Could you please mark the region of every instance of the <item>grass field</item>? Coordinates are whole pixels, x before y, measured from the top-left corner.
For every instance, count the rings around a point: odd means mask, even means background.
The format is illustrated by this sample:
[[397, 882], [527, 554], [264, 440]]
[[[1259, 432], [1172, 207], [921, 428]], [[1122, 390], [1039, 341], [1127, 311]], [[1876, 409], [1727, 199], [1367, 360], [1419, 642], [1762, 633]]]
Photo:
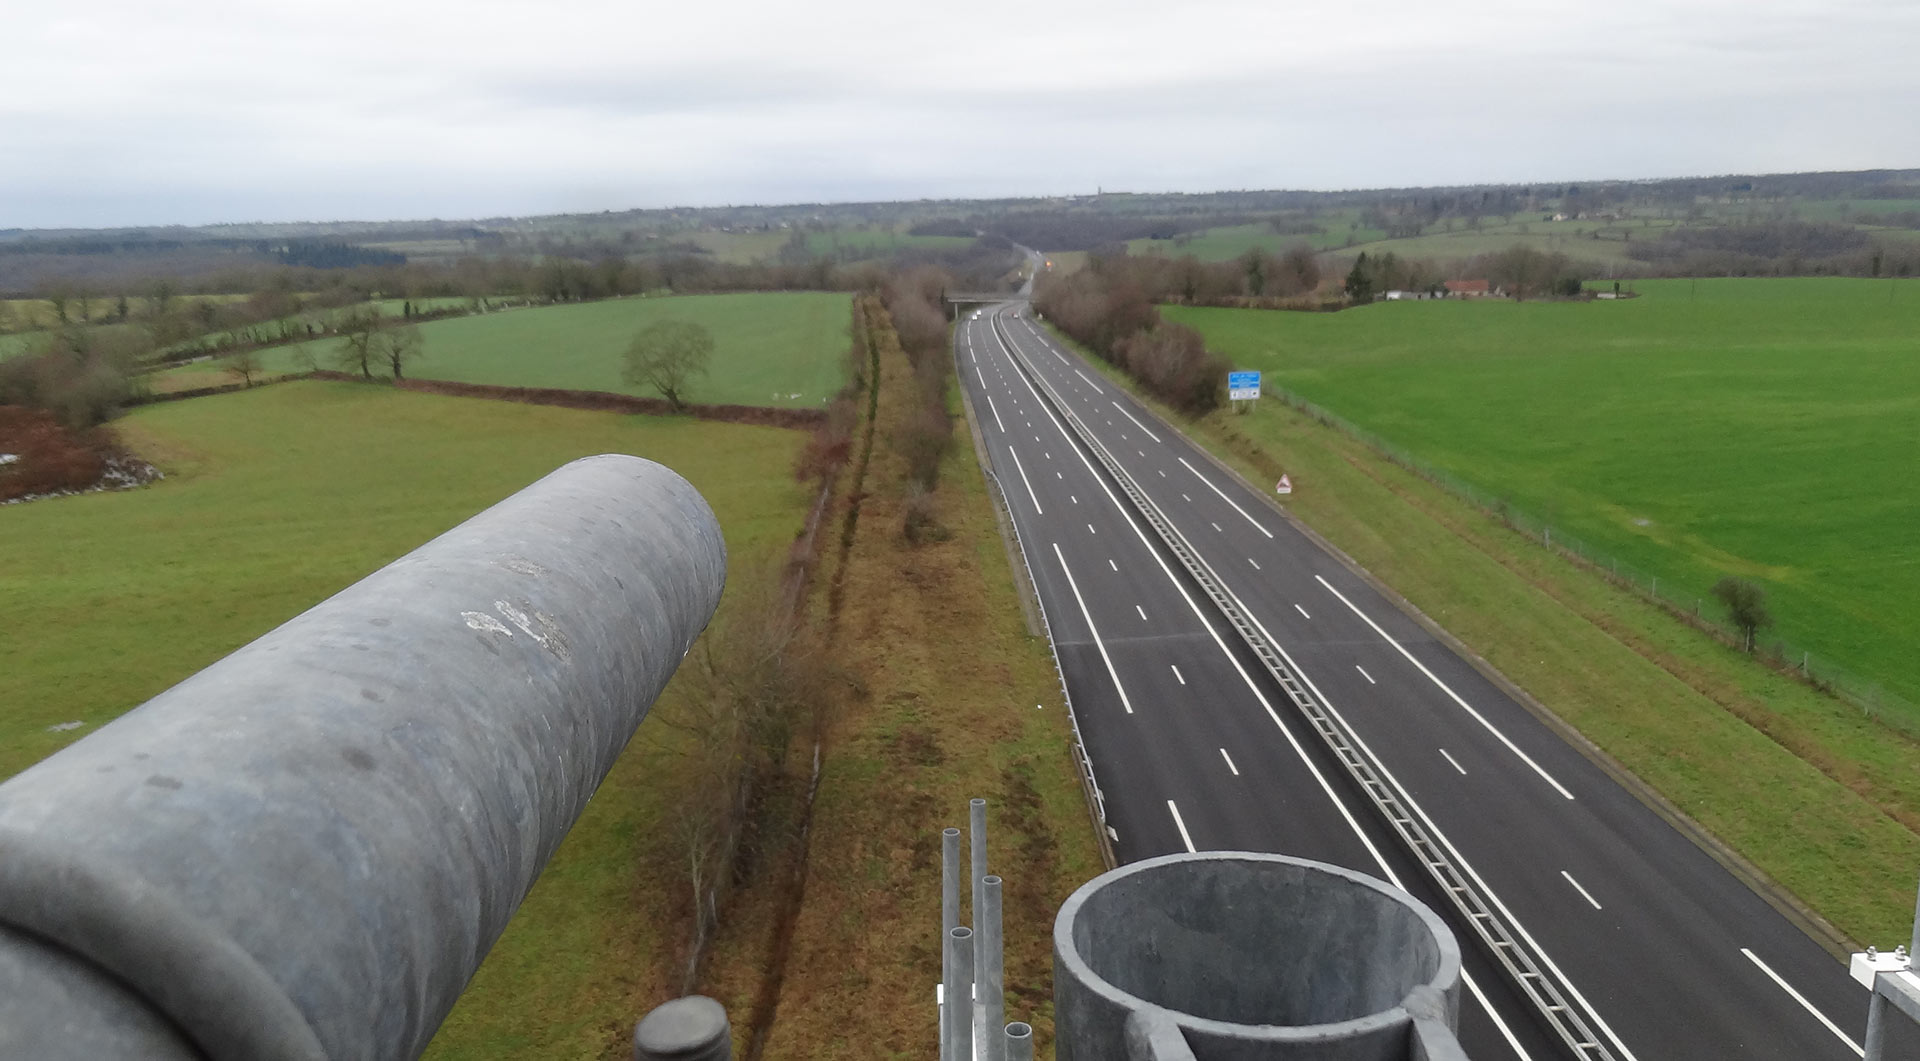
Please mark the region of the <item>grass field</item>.
[[1277, 255], [1292, 247], [1304, 244], [1316, 250], [1338, 249], [1353, 243], [1363, 243], [1379, 239], [1385, 234], [1378, 230], [1357, 227], [1357, 211], [1331, 211], [1315, 218], [1313, 222], [1323, 228], [1324, 232], [1281, 234], [1265, 223], [1209, 228], [1169, 240], [1143, 239], [1129, 241], [1129, 252], [1135, 254], [1161, 254], [1173, 257], [1192, 255], [1202, 261], [1211, 262], [1233, 260], [1256, 248]]
[[[850, 249], [861, 255], [881, 256], [908, 249], [948, 249], [968, 246], [973, 240], [963, 237], [915, 236], [889, 229], [837, 228], [805, 234], [807, 247], [814, 255], [827, 255]], [[691, 241], [719, 261], [734, 264], [749, 264], [775, 259], [793, 236], [792, 229], [725, 231], [710, 230], [673, 234], [665, 238], [672, 242]]]
[[1920, 635], [1920, 568], [1913, 530], [1920, 522], [1920, 493], [1911, 488], [1920, 377], [1911, 339], [1920, 320], [1920, 284], [1839, 279], [1638, 281], [1639, 299], [1610, 303], [1386, 303], [1332, 315], [1168, 308], [1168, 316], [1200, 328], [1214, 349], [1437, 466], [1660, 579], [1669, 594], [1699, 595], [1727, 573], [1756, 580], [1767, 589], [1781, 637], [1825, 661], [1879, 680], [1902, 699], [1920, 701], [1920, 663], [1910, 649]]
[[[118, 423], [137, 451], [153, 456], [170, 477], [149, 488], [0, 508], [0, 608], [36, 620], [10, 628], [0, 680], [0, 778], [10, 774], [192, 673], [333, 592], [574, 457], [608, 451], [632, 452], [668, 463], [699, 487], [721, 515], [731, 551], [744, 560], [784, 543], [800, 523], [807, 502], [788, 475], [797, 433], [673, 418], [630, 417], [429, 396], [350, 384], [299, 382], [238, 394], [141, 408]], [[87, 724], [77, 733], [49, 733], [46, 727], [73, 719]]]
[[[1904, 940], [1912, 925], [1912, 867], [1920, 849], [1920, 744], [1796, 680], [1758, 666], [1641, 597], [1578, 567], [1343, 433], [1278, 403], [1264, 403], [1250, 416], [1219, 412], [1184, 427], [1252, 482], [1271, 482], [1284, 470], [1299, 484], [1285, 506], [1293, 517], [1320, 533], [1722, 842], [1855, 941]], [[1139, 396], [1139, 389], [1097, 360], [1095, 367]]]
[[[647, 389], [626, 384], [621, 378], [624, 351], [635, 333], [656, 320], [679, 319], [705, 324], [716, 342], [710, 373], [690, 387], [689, 399], [698, 402], [817, 408], [842, 385], [849, 313], [846, 294], [785, 292], [623, 299], [505, 311], [424, 323], [425, 356], [405, 369], [410, 376], [474, 383], [651, 394]], [[262, 352], [268, 373], [296, 370], [296, 351], [306, 348], [327, 368], [342, 341], [336, 337]], [[204, 363], [172, 371], [201, 378], [220, 370]]]

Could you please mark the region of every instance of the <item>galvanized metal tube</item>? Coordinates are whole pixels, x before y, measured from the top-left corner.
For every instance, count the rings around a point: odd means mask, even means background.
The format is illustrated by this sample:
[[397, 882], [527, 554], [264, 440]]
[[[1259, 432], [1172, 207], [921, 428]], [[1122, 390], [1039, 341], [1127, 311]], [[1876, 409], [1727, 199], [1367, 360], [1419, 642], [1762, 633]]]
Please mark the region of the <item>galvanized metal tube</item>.
[[949, 1061], [973, 1061], [973, 1044], [974, 1040], [972, 992], [973, 980], [973, 934], [971, 929], [963, 926], [951, 930], [947, 950], [949, 975], [946, 991], [946, 1007], [949, 1015], [946, 1051]]
[[[942, 831], [942, 922], [938, 946], [942, 956], [942, 976], [943, 992], [950, 992], [952, 982], [945, 958], [951, 931], [959, 925], [960, 867], [960, 850], [961, 834], [959, 828], [947, 827]], [[943, 1002], [940, 1011], [941, 1027], [940, 1036], [942, 1061], [954, 1061], [945, 1053], [947, 1038], [944, 1024], [952, 1008]]]
[[995, 874], [983, 877], [983, 908], [976, 924], [976, 1004], [984, 1031], [981, 1037], [983, 1061], [1005, 1061], [1004, 1025], [1002, 907], [1002, 879]]
[[[972, 967], [976, 977], [986, 964], [981, 948], [980, 922], [984, 905], [984, 880], [988, 873], [986, 811], [986, 802], [982, 797], [969, 800], [970, 828], [970, 897], [969, 922], [975, 928]], [[981, 1024], [981, 1012], [976, 1004], [973, 1014], [973, 1042], [984, 1044], [995, 1027]]]
[[732, 1053], [731, 1027], [725, 1009], [719, 1002], [709, 997], [696, 995], [672, 1000], [653, 1009], [635, 1025], [633, 1061], [731, 1061]]
[[1917, 893], [1915, 914], [1912, 934], [1908, 951], [1910, 961], [1920, 965], [1920, 893]]
[[1031, 1026], [1024, 1022], [1013, 1022], [1005, 1024], [1003, 1045], [1006, 1061], [1034, 1061], [1034, 1052], [1032, 1030]]
[[977, 923], [982, 905], [983, 878], [988, 874], [987, 845], [986, 802], [983, 798], [974, 798], [969, 801], [970, 823], [970, 892], [969, 923]]
[[[370, 576], [0, 786], [0, 927], [0, 945], [17, 980], [80, 963], [108, 974], [124, 994], [66, 993], [67, 1012], [48, 1012], [44, 993], [0, 992], [0, 1028], [118, 1020], [137, 1008], [159, 1014], [205, 1054], [217, 1058], [413, 1058], [420, 1053], [716, 607], [725, 579], [725, 545], [711, 509], [687, 482], [660, 465], [626, 456], [577, 460]], [[80, 1044], [41, 1057], [102, 1056]]]

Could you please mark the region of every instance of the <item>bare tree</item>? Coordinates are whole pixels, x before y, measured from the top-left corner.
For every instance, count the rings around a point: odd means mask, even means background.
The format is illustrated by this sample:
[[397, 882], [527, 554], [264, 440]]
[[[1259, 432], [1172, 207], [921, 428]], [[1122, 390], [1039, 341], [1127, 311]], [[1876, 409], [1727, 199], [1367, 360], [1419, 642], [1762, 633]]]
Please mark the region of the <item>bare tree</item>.
[[418, 326], [410, 324], [387, 326], [376, 330], [373, 345], [379, 360], [388, 366], [395, 381], [403, 378], [403, 365], [424, 355], [424, 339]]
[[343, 341], [336, 351], [335, 362], [345, 371], [359, 371], [366, 380], [373, 380], [373, 366], [381, 360], [381, 352], [378, 347], [380, 333], [386, 324], [378, 309], [370, 306], [349, 312], [340, 323], [339, 328]]
[[250, 349], [243, 349], [227, 356], [223, 361], [223, 368], [226, 373], [242, 382], [244, 386], [250, 388], [256, 378], [262, 371], [261, 360], [257, 351]]
[[1759, 630], [1773, 625], [1773, 619], [1765, 604], [1765, 593], [1759, 586], [1749, 581], [1728, 576], [1721, 579], [1712, 588], [1711, 593], [1726, 606], [1730, 620], [1742, 636], [1745, 651], [1751, 654], [1755, 648], [1755, 638]]
[[685, 408], [684, 394], [694, 377], [705, 375], [714, 346], [712, 336], [703, 325], [679, 320], [662, 320], [647, 327], [634, 338], [625, 355], [624, 382], [651, 387], [667, 400], [676, 412]]

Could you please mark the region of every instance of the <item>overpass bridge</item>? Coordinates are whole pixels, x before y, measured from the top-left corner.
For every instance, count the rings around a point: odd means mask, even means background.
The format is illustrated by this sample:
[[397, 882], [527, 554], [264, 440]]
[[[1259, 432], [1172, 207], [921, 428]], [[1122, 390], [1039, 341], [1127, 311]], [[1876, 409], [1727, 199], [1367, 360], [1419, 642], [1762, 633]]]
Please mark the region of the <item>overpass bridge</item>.
[[1009, 301], [1024, 299], [1026, 295], [1014, 292], [945, 292], [942, 297], [949, 319], [956, 319], [965, 312], [967, 307], [998, 304]]

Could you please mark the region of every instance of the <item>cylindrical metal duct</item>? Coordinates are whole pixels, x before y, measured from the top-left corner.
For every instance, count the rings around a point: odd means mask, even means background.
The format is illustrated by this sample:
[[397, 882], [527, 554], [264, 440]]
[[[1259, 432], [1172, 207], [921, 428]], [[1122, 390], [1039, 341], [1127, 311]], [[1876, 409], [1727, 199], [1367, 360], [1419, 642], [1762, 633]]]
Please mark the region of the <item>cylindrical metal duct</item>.
[[[969, 922], [973, 929], [974, 953], [971, 966], [975, 979], [986, 965], [981, 949], [983, 941], [980, 926], [984, 904], [984, 881], [988, 871], [986, 815], [986, 801], [982, 798], [973, 798], [969, 800], [970, 891]], [[981, 1024], [982, 1011], [978, 1005], [979, 996], [977, 990], [974, 994], [973, 1023], [970, 1033], [973, 1042], [983, 1044], [996, 1027]]]
[[[169, 1025], [212, 1058], [413, 1058], [422, 1050], [715, 609], [725, 580], [725, 545], [712, 511], [688, 482], [656, 463], [612, 454], [575, 461], [439, 537], [0, 786], [0, 985], [32, 988], [0, 991], [0, 1027], [125, 1026], [138, 1036]], [[47, 1037], [41, 1058], [99, 1057], [103, 1051]]]
[[982, 1061], [1006, 1061], [1004, 1032], [1005, 1016], [1004, 1004], [1002, 915], [1002, 879], [995, 874], [983, 877], [983, 907], [975, 928], [976, 952], [976, 1005], [981, 1014], [980, 1024], [983, 1029], [981, 1044]]
[[[939, 945], [943, 965], [942, 974], [943, 992], [950, 996], [952, 989], [951, 971], [945, 962], [952, 930], [959, 925], [960, 865], [960, 832], [959, 828], [947, 827], [942, 832], [942, 922]], [[948, 1040], [947, 1025], [952, 1010], [950, 997], [941, 1003], [940, 1014], [941, 1061], [952, 1061], [945, 1052]]]
[[655, 1008], [639, 1021], [635, 1027], [633, 1061], [730, 1061], [732, 1054], [731, 1030], [725, 1009], [718, 1001], [708, 997], [695, 995], [672, 1000]]
[[1032, 1029], [1026, 1022], [1012, 1022], [1005, 1025], [1004, 1032], [1004, 1045], [1007, 1061], [1034, 1061], [1034, 1051]]
[[949, 1016], [946, 1052], [950, 1061], [973, 1061], [974, 1027], [972, 994], [973, 980], [973, 933], [968, 927], [957, 927], [949, 934], [947, 967], [951, 972], [946, 990], [946, 1005]]

